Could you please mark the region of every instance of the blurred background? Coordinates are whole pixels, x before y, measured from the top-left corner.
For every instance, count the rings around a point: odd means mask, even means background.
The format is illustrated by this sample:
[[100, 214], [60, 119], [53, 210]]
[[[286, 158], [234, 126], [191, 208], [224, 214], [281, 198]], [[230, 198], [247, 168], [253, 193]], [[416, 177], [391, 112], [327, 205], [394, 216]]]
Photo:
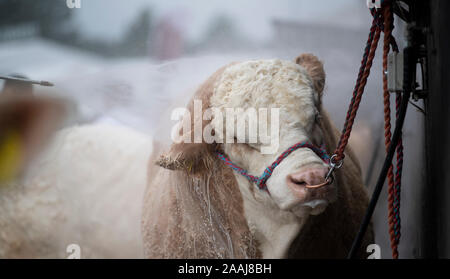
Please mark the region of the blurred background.
[[[170, 1], [142, 0], [73, 0], [69, 6], [66, 0], [0, 0], [0, 75], [20, 74], [34, 80], [48, 80], [56, 85], [50, 89], [35, 88], [35, 94], [55, 94], [72, 100], [73, 110], [67, 124], [100, 123], [129, 126], [155, 137], [161, 126], [173, 125], [169, 117], [171, 108], [184, 105], [199, 84], [218, 68], [232, 61], [265, 58], [293, 59], [301, 53], [308, 52], [315, 54], [324, 62], [327, 80], [324, 98], [324, 104], [338, 128], [342, 127], [357, 75], [371, 20], [365, 1], [355, 0], [253, 0], [231, 1], [210, 0]], [[408, 113], [404, 130], [405, 158], [403, 178], [401, 217], [402, 221], [401, 258], [416, 258], [420, 253], [418, 243], [420, 238], [418, 206], [421, 201], [415, 187], [423, 183], [423, 114], [419, 109], [411, 108]], [[378, 51], [361, 105], [352, 139], [361, 162], [369, 193], [371, 192], [384, 157], [381, 51]], [[383, 259], [391, 257], [387, 223], [386, 185], [374, 216], [376, 243], [380, 245]], [[401, 49], [404, 44], [404, 24], [396, 17], [394, 33]], [[157, 135], [163, 139], [168, 139], [169, 135]]]

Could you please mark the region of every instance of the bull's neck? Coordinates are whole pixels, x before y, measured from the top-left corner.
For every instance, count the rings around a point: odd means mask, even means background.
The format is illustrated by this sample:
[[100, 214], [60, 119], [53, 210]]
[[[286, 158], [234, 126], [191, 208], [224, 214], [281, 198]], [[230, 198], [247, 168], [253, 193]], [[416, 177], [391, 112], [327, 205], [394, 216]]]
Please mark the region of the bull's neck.
[[235, 174], [244, 202], [244, 212], [250, 231], [258, 242], [263, 258], [286, 258], [289, 248], [301, 229], [308, 217], [300, 218], [290, 212], [281, 210], [261, 191], [255, 188], [253, 191], [249, 189], [256, 186], [250, 184], [248, 180], [239, 174]]

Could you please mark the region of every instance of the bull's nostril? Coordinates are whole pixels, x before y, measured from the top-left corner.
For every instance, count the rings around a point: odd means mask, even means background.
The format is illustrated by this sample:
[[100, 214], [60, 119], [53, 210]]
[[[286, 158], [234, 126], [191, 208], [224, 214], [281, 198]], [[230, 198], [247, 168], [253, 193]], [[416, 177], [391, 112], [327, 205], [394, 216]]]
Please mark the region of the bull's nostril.
[[301, 186], [306, 186], [307, 185], [306, 182], [302, 181], [293, 181], [294, 184]]
[[288, 180], [288, 184], [294, 187], [317, 188], [330, 184], [325, 180], [325, 176], [328, 169], [326, 168], [319, 168], [307, 168], [295, 173], [290, 174], [287, 178]]
[[303, 186], [303, 187], [307, 185], [307, 183], [304, 179], [298, 178], [297, 179], [292, 176], [289, 176], [288, 178], [289, 182], [293, 185], [299, 186]]

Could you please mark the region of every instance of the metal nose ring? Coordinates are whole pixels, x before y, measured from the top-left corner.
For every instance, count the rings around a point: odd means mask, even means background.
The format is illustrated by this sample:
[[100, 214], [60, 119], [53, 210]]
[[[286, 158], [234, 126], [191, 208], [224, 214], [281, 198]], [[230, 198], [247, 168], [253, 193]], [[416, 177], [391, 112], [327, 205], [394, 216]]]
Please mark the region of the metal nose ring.
[[324, 186], [329, 185], [332, 183], [333, 183], [334, 179], [333, 175], [331, 175], [326, 178], [325, 182], [321, 183], [322, 184], [310, 185], [306, 185], [305, 187], [310, 189], [319, 188]]

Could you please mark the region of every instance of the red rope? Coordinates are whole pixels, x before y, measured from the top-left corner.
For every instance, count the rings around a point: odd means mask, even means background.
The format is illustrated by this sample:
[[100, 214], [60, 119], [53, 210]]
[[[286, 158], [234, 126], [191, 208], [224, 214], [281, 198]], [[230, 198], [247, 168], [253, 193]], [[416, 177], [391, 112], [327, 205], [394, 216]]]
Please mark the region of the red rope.
[[[368, 53], [366, 62], [364, 64], [365, 58], [363, 58], [362, 64], [360, 70], [363, 73], [360, 80], [358, 77], [355, 88], [359, 88], [354, 93], [347, 115], [343, 130], [337, 147], [334, 153], [336, 155], [335, 160], [340, 161], [344, 159], [345, 155], [344, 156], [345, 147], [347, 146], [356, 114], [363, 95], [368, 76], [370, 75], [370, 71], [373, 61], [380, 36], [380, 29], [377, 24], [379, 15], [377, 12], [374, 17], [371, 29], [369, 36], [368, 45], [370, 42], [370, 46], [368, 49]], [[370, 41], [370, 37], [374, 37], [372, 41]]]
[[[384, 123], [385, 121], [384, 129], [386, 153], [387, 152], [391, 143], [391, 127], [390, 92], [388, 91], [387, 74], [388, 54], [390, 50], [390, 45], [392, 30], [392, 12], [389, 5], [386, 5], [383, 11], [384, 23], [384, 33], [383, 56], [383, 91], [384, 113]], [[388, 171], [387, 177], [388, 183], [388, 218], [390, 239], [393, 259], [398, 259], [398, 247], [399, 239], [397, 236], [399, 229], [398, 215], [395, 209], [397, 203], [398, 203], [398, 199], [395, 187], [395, 180], [392, 164]], [[397, 154], [397, 160], [399, 155]]]
[[[343, 130], [337, 146], [331, 159], [331, 164], [340, 165], [345, 156], [344, 152], [349, 140], [353, 125], [365, 88], [377, 47], [381, 31], [384, 31], [383, 54], [383, 92], [385, 132], [384, 133], [386, 150], [388, 150], [391, 142], [390, 96], [388, 89], [387, 78], [387, 65], [388, 55], [391, 46], [394, 51], [398, 52], [398, 47], [392, 34], [393, 26], [393, 13], [391, 7], [391, 1], [384, 1], [382, 8], [379, 10], [371, 10], [373, 16], [373, 20], [361, 65], [351, 101], [348, 110]], [[397, 154], [397, 170], [394, 178], [393, 166], [391, 165], [388, 171], [387, 177], [389, 186], [388, 191], [388, 208], [389, 214], [388, 219], [392, 253], [394, 259], [398, 259], [398, 246], [400, 238], [400, 193], [401, 177], [403, 161], [403, 147], [401, 138], [396, 148]], [[396, 101], [396, 114], [398, 117], [401, 94], [397, 92]]]
[[[375, 15], [374, 16], [374, 20], [372, 21], [372, 25], [370, 29], [368, 40], [367, 40], [365, 49], [363, 57], [361, 61], [361, 65], [359, 71], [356, 83], [353, 92], [352, 97], [347, 114], [346, 119], [349, 119], [351, 116], [351, 112], [354, 105], [357, 94], [361, 81], [364, 71], [366, 67], [368, 57], [372, 44], [374, 36], [377, 26]], [[347, 120], [344, 124], [344, 126], [343, 130], [347, 130], [348, 123]], [[342, 146], [342, 136], [339, 141], [338, 146]], [[342, 155], [338, 157], [343, 160], [343, 155]]]

